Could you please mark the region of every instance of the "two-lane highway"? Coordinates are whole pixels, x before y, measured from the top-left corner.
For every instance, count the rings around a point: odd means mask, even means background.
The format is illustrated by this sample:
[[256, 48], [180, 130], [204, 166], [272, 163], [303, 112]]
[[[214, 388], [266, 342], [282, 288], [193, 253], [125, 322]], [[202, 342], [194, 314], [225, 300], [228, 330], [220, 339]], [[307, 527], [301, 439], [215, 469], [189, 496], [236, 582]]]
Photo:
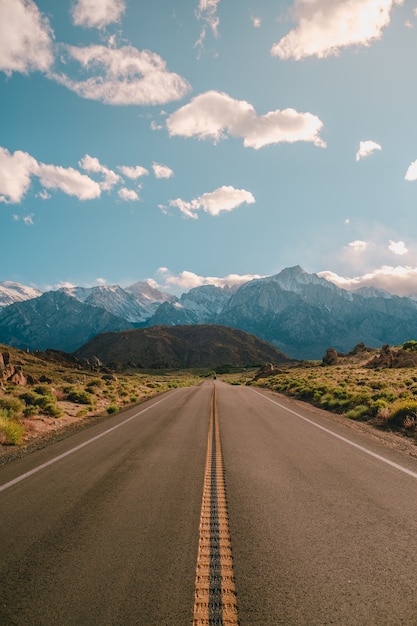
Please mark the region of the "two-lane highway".
[[308, 409], [267, 392], [209, 381], [197, 387], [172, 391], [55, 444], [0, 468], [0, 625], [108, 625], [179, 626], [207, 624], [273, 625], [320, 624], [417, 624], [417, 461]]

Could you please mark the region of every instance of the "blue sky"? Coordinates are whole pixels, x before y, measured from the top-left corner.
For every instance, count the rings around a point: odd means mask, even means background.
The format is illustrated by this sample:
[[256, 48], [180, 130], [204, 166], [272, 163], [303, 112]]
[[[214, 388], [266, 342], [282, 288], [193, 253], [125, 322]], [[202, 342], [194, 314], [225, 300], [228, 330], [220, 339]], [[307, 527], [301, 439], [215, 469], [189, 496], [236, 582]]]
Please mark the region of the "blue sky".
[[417, 0], [176, 0], [61, 0], [0, 0], [0, 281], [11, 280], [43, 289], [66, 285], [127, 284], [147, 279], [175, 294], [205, 283], [224, 284], [277, 273], [286, 266], [299, 265], [349, 288], [372, 284], [400, 294], [417, 294], [417, 79]]

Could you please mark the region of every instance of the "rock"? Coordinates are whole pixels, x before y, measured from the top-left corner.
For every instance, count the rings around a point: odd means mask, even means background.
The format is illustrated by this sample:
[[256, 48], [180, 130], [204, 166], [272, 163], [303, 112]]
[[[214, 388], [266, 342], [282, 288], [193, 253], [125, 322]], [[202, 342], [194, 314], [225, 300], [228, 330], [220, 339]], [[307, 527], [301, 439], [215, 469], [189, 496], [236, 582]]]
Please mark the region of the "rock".
[[21, 366], [17, 366], [14, 368], [14, 372], [12, 375], [8, 380], [9, 381], [13, 384], [17, 385], [26, 386], [27, 382], [27, 380], [23, 373], [23, 370]]
[[337, 365], [339, 361], [337, 351], [333, 348], [328, 348], [325, 355], [324, 355], [322, 360], [324, 365], [332, 366], [333, 365]]
[[257, 380], [261, 378], [265, 378], [282, 373], [282, 370], [275, 368], [273, 364], [269, 363], [267, 364], [266, 364], [258, 370], [255, 374], [254, 379]]

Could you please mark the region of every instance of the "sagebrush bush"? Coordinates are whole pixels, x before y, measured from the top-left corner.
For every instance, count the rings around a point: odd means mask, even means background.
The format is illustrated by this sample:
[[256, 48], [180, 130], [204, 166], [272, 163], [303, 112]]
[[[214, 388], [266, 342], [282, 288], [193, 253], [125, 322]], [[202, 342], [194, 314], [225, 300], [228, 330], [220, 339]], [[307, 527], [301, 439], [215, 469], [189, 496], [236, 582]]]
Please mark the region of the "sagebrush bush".
[[7, 414], [0, 410], [0, 441], [5, 444], [9, 444], [16, 445], [22, 443], [24, 435], [25, 430], [22, 424], [21, 424], [15, 420], [10, 418]]
[[405, 420], [409, 420], [408, 421], [417, 419], [417, 401], [413, 400], [406, 399], [396, 400], [389, 408], [389, 411], [387, 417], [387, 422], [392, 425], [399, 427], [404, 427]]
[[73, 388], [66, 394], [65, 398], [67, 401], [79, 404], [90, 404], [92, 400], [91, 394], [84, 390], [80, 389]]
[[15, 417], [19, 417], [23, 412], [24, 408], [24, 404], [19, 398], [12, 396], [5, 396], [0, 398], [0, 408], [6, 415], [6, 416], [11, 418]]

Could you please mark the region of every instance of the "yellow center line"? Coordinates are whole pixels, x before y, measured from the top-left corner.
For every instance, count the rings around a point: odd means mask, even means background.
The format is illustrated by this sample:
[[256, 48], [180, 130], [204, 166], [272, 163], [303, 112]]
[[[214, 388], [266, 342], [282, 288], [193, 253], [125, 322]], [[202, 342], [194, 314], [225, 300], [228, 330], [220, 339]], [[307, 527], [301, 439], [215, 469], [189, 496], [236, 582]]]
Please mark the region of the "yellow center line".
[[206, 462], [199, 532], [199, 543], [196, 572], [194, 614], [193, 626], [238, 626], [238, 618], [231, 546], [228, 519], [223, 459], [221, 449], [218, 412], [215, 387], [214, 386], [211, 400], [210, 415]]

